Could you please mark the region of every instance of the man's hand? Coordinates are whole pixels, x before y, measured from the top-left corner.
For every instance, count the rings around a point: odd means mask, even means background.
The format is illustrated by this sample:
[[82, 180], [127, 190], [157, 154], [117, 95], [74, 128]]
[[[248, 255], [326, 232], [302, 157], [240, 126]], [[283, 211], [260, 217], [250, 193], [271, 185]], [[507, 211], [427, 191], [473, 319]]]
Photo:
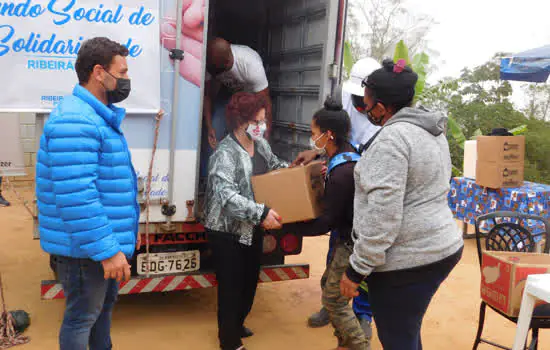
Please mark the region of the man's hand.
[[136, 246], [136, 250], [139, 250], [141, 246], [141, 235], [139, 232], [137, 235]]
[[340, 285], [341, 293], [342, 295], [346, 297], [351, 298], [357, 297], [359, 294], [358, 288], [359, 286], [360, 285], [353, 282], [349, 279], [345, 273], [344, 273], [342, 277]]
[[116, 279], [116, 282], [127, 281], [131, 278], [130, 266], [127, 261], [126, 257], [122, 252], [118, 252], [117, 254], [112, 257], [101, 262], [103, 266], [105, 279]]
[[280, 216], [275, 211], [271, 209], [268, 214], [267, 216], [264, 220], [261, 225], [264, 229], [269, 230], [278, 229], [282, 228], [281, 220], [282, 222], [282, 220]]
[[211, 148], [214, 149], [217, 147], [217, 141], [216, 132], [214, 128], [213, 127], [209, 127], [208, 130], [208, 141]]
[[307, 151], [300, 152], [297, 157], [293, 162], [290, 167], [294, 167], [300, 165], [306, 165], [310, 163], [315, 160], [318, 155], [318, 153], [314, 150], [305, 150]]

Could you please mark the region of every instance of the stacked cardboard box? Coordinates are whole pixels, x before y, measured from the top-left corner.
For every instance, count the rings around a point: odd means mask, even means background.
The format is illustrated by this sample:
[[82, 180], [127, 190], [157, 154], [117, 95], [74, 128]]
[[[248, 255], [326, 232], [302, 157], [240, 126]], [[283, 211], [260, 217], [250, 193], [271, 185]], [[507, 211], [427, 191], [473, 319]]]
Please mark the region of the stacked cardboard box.
[[322, 200], [324, 192], [324, 179], [322, 173], [323, 164], [317, 161], [306, 166], [299, 166], [294, 168], [277, 170], [264, 175], [256, 176], [252, 177], [252, 184], [256, 202], [264, 204], [277, 212], [282, 218], [282, 224], [289, 223], [312, 220], [318, 217], [322, 214]]
[[513, 187], [519, 187], [523, 185], [524, 177], [525, 136], [479, 136], [477, 139], [476, 183], [481, 186], [492, 188]]

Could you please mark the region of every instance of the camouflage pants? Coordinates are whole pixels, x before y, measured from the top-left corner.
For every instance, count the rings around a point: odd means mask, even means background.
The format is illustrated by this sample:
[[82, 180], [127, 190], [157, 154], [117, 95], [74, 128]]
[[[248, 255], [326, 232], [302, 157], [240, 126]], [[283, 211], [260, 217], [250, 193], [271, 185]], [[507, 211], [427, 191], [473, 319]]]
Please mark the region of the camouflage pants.
[[335, 329], [335, 335], [338, 339], [338, 345], [342, 347], [346, 347], [352, 350], [368, 350], [368, 341], [362, 328], [350, 304], [351, 299], [342, 295], [340, 291], [340, 282], [343, 275], [349, 265], [349, 258], [352, 253], [351, 248], [343, 244], [338, 244], [335, 248], [332, 259], [324, 274], [323, 279], [326, 281], [323, 287], [323, 305], [329, 313], [332, 324]]

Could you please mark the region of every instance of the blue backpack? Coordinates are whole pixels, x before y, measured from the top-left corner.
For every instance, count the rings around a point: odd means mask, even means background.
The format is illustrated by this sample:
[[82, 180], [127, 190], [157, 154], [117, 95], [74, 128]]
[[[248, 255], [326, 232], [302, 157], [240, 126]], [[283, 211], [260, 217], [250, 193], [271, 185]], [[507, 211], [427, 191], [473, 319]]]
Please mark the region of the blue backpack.
[[358, 162], [361, 157], [360, 153], [354, 152], [346, 152], [335, 155], [329, 162], [326, 176], [327, 180], [329, 176], [332, 171], [333, 170], [337, 167], [343, 164], [350, 162]]

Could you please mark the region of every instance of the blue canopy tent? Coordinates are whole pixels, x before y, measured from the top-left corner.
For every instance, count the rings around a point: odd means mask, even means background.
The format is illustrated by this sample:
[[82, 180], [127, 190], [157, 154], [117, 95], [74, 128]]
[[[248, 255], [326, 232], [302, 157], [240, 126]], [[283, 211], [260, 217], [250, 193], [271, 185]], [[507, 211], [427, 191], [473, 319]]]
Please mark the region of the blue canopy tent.
[[501, 59], [500, 74], [501, 80], [526, 81], [525, 82], [545, 83], [548, 79], [550, 74], [550, 45], [516, 54], [511, 57]]

